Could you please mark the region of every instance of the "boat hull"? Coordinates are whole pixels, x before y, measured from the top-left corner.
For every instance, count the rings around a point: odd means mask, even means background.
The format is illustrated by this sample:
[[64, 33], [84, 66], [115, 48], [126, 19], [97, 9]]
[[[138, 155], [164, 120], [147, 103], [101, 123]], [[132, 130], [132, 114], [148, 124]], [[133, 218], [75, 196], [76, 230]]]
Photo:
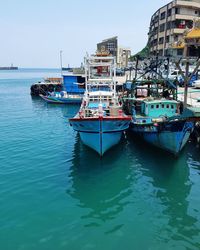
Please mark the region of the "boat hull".
[[50, 96], [46, 96], [40, 95], [42, 99], [49, 103], [60, 104], [81, 104], [82, 100], [82, 97], [74, 98], [62, 98]]
[[101, 156], [108, 150], [115, 145], [118, 144], [124, 131], [129, 128], [130, 118], [126, 117], [124, 118], [106, 118], [74, 119], [76, 118], [70, 119], [70, 123], [73, 127], [75, 131], [79, 132], [82, 142], [89, 147], [93, 149]]
[[188, 121], [174, 121], [176, 122], [171, 122], [163, 124], [157, 124], [149, 126], [148, 124], [147, 126], [141, 125], [136, 125], [132, 122], [130, 126], [130, 131], [135, 133], [141, 137], [147, 142], [157, 147], [167, 151], [175, 155], [176, 155], [180, 152], [187, 142], [194, 128], [194, 122]]

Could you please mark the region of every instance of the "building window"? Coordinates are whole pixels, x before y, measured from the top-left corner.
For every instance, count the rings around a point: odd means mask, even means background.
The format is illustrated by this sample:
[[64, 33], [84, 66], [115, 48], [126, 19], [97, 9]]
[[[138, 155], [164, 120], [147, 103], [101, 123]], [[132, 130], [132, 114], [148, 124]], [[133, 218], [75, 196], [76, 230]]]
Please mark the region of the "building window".
[[177, 42], [178, 40], [178, 35], [175, 35], [174, 37], [174, 41]]
[[171, 22], [171, 27], [172, 29], [176, 28], [176, 22], [174, 21]]
[[159, 44], [163, 44], [164, 42], [164, 38], [162, 37], [160, 38], [159, 39]]
[[170, 43], [169, 42], [170, 37], [168, 36], [166, 36], [166, 43]]
[[169, 22], [171, 21], [167, 22], [166, 27], [167, 30], [171, 29], [171, 22]]
[[177, 56], [182, 56], [183, 54], [183, 49], [177, 49]]
[[114, 50], [115, 46], [114, 47], [114, 43], [108, 43], [107, 45], [107, 49], [110, 50]]
[[159, 50], [159, 54], [157, 55], [162, 56], [163, 56], [163, 50]]
[[159, 107], [158, 103], [156, 106], [157, 110]]
[[151, 105], [151, 109], [154, 109], [154, 105]]
[[191, 20], [186, 20], [186, 27], [190, 29], [192, 29], [193, 25], [193, 21]]
[[170, 56], [171, 54], [170, 53], [170, 49], [165, 49], [165, 51], [164, 55], [166, 56]]
[[175, 8], [175, 14], [180, 14], [180, 8]]
[[168, 18], [170, 15], [171, 17], [172, 11], [172, 9], [169, 9], [167, 13]]
[[161, 20], [165, 19], [166, 13], [167, 12], [162, 12], [160, 17], [160, 21]]
[[155, 22], [156, 24], [159, 20], [159, 18], [158, 14], [155, 18]]
[[163, 32], [165, 29], [165, 24], [161, 24], [160, 27], [160, 32]]

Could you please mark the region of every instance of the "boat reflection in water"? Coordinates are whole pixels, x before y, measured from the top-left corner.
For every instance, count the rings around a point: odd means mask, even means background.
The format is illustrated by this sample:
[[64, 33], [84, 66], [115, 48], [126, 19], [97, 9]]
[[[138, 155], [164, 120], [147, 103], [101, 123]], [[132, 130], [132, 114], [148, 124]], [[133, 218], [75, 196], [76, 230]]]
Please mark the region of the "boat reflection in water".
[[[116, 148], [113, 149], [112, 154], [109, 152], [101, 161], [94, 152], [83, 146], [79, 137], [76, 137], [76, 142], [74, 148], [69, 178], [71, 182], [66, 192], [75, 199], [80, 212], [77, 219], [79, 222], [77, 226], [84, 226], [92, 236], [91, 242], [98, 239], [108, 241], [102, 236], [106, 234], [112, 234], [113, 239], [126, 245], [128, 242], [134, 246], [139, 245], [141, 249], [145, 249], [150, 243], [153, 249], [178, 249], [178, 245], [184, 247], [186, 243], [190, 249], [197, 249], [198, 244], [197, 240], [199, 236], [198, 225], [198, 213], [200, 210], [194, 202], [194, 193], [191, 173], [194, 170], [189, 163], [194, 161], [184, 152], [188, 151], [188, 147], [181, 153], [179, 159], [174, 159], [173, 155], [169, 155], [167, 161], [163, 160], [166, 155], [162, 150], [151, 148], [145, 148], [143, 143], [135, 143], [129, 138]], [[95, 230], [91, 231], [95, 226]], [[194, 209], [196, 205], [196, 212]]]
[[[144, 142], [138, 142], [137, 144], [138, 150], [136, 154], [141, 165], [141, 169], [142, 179], [147, 178], [148, 182], [143, 182], [143, 195], [141, 192], [141, 199], [146, 194], [144, 186], [148, 183], [149, 194], [146, 196], [149, 209], [153, 211], [152, 218], [148, 219], [151, 221], [155, 228], [159, 228], [159, 235], [156, 236], [164, 243], [159, 246], [158, 242], [156, 243], [155, 248], [162, 249], [179, 249], [180, 246], [188, 245], [188, 249], [198, 249], [200, 232], [198, 227], [199, 223], [200, 206], [196, 204], [195, 196], [197, 195], [196, 190], [200, 184], [195, 183], [195, 172], [200, 175], [200, 166], [198, 163], [200, 160], [199, 151], [193, 144], [188, 144], [178, 159], [174, 159], [172, 155], [168, 155], [167, 161], [165, 152], [160, 149], [156, 151], [155, 148], [151, 148], [145, 147]], [[140, 211], [145, 213], [145, 207]], [[198, 161], [195, 160], [195, 156], [198, 156]]]
[[[116, 218], [123, 210], [129, 202], [129, 197], [131, 193], [130, 187], [132, 182], [131, 171], [126, 161], [121, 166], [120, 160], [126, 147], [126, 142], [122, 138], [122, 142], [117, 148], [113, 148], [112, 154], [110, 152], [101, 160], [95, 152], [84, 146], [80, 139], [80, 137], [77, 133], [72, 163], [73, 163], [70, 176], [72, 181], [72, 187], [66, 192], [79, 201], [79, 207], [90, 209], [80, 218], [87, 222], [85, 226], [98, 226], [102, 223]], [[113, 154], [120, 156], [113, 159]], [[114, 172], [114, 180], [112, 177]]]
[[[43, 100], [39, 97], [31, 96], [32, 102], [32, 104], [34, 111], [38, 113], [38, 115], [44, 115], [44, 111], [48, 112], [49, 114], [50, 115], [56, 119], [59, 118], [65, 118], [63, 119], [69, 118], [69, 117], [74, 115], [78, 112], [79, 108], [79, 106], [75, 104], [67, 105], [59, 105], [59, 103], [57, 104], [52, 105], [48, 103], [43, 102]], [[53, 111], [55, 112], [52, 112]]]

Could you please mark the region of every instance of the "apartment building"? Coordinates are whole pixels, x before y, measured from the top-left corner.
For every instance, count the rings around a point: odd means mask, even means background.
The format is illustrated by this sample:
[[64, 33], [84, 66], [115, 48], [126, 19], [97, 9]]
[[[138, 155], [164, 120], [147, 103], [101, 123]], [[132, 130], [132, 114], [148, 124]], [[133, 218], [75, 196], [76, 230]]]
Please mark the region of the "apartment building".
[[131, 49], [129, 48], [127, 48], [119, 46], [118, 49], [118, 53], [117, 66], [120, 68], [124, 68], [128, 66], [129, 59], [131, 55]]
[[173, 49], [173, 55], [181, 56], [183, 52], [183, 47], [179, 46], [184, 36], [185, 31], [191, 29], [193, 26], [193, 21], [200, 17], [200, 0], [174, 0], [157, 10], [153, 15], [150, 23], [148, 45], [149, 45], [150, 55], [154, 56], [158, 55], [159, 56], [166, 56], [170, 55]]

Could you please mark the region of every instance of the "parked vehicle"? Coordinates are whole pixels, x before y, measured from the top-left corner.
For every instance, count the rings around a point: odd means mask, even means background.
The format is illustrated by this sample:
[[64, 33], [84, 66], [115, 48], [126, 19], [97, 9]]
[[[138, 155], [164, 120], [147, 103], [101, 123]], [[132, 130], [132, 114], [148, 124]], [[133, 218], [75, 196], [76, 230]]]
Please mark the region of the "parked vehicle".
[[[168, 79], [172, 81], [177, 85], [181, 87], [185, 86], [184, 85], [184, 80], [179, 70], [174, 70], [173, 72], [168, 75]], [[198, 78], [198, 74], [194, 74], [196, 75], [193, 75], [188, 85], [189, 87], [193, 87], [194, 85], [194, 80], [195, 82]], [[190, 77], [192, 73], [190, 71], [189, 76]], [[184, 70], [183, 73], [185, 74]]]
[[[194, 87], [195, 83], [196, 80], [197, 82], [198, 77], [196, 73], [195, 75], [193, 75], [188, 85], [190, 87]], [[183, 80], [182, 75], [178, 80], [180, 88], [181, 87], [185, 86], [184, 85], [184, 78]], [[189, 73], [189, 77], [191, 77], [191, 73]]]
[[120, 68], [116, 68], [116, 75], [119, 76], [124, 76], [125, 74], [125, 73], [124, 69]]
[[182, 77], [179, 70], [174, 70], [173, 72], [168, 75], [168, 79], [170, 80], [174, 80], [172, 81], [177, 80], [179, 81], [181, 77], [182, 79]]
[[200, 80], [195, 80], [194, 83], [193, 87], [196, 88], [200, 88]]

